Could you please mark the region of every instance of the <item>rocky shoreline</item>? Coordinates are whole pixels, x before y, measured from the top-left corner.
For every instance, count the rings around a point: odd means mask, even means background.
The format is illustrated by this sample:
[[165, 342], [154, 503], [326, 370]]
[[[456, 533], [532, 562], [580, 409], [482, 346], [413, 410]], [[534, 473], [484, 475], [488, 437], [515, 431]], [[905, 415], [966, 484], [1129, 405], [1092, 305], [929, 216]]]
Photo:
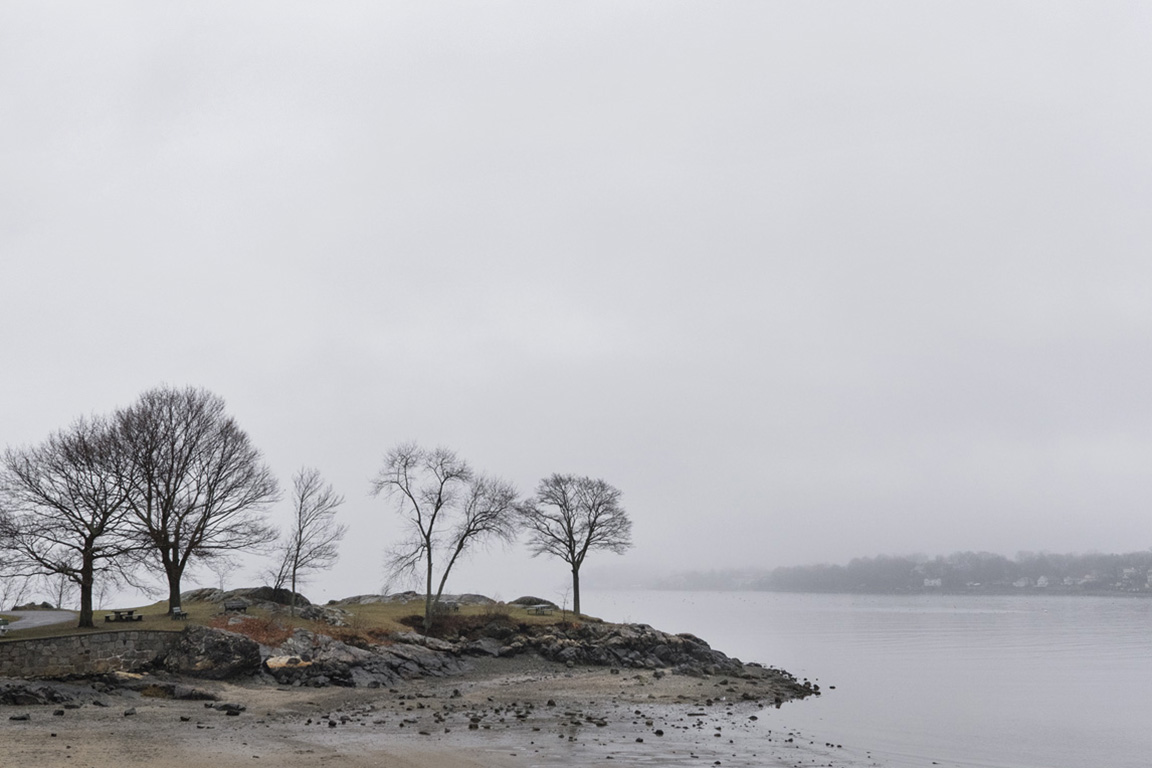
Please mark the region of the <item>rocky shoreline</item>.
[[[541, 624], [518, 622], [507, 613], [493, 612], [449, 639], [430, 638], [413, 632], [390, 633], [373, 643], [360, 636], [347, 642], [324, 632], [297, 628], [273, 646], [257, 642], [248, 627], [261, 621], [242, 613], [231, 616], [226, 629], [197, 626], [186, 627], [173, 647], [144, 668], [133, 671], [182, 678], [237, 681], [262, 679], [283, 686], [318, 688], [322, 687], [391, 688], [407, 680], [466, 676], [477, 659], [509, 660], [527, 658], [556, 663], [565, 667], [607, 667], [612, 675], [643, 670], [658, 679], [668, 674], [702, 679], [717, 676], [761, 681], [771, 689], [770, 704], [819, 694], [819, 686], [796, 678], [785, 671], [732, 658], [690, 633], [667, 633], [644, 624], [615, 624], [592, 620]], [[239, 598], [271, 612], [283, 611], [282, 596], [264, 587], [223, 593], [216, 590], [200, 590], [184, 594], [185, 602], [204, 600], [216, 603]], [[314, 606], [298, 595], [305, 616], [340, 628], [348, 614], [337, 606]], [[101, 685], [123, 683], [124, 676], [102, 676], [96, 678]], [[466, 601], [495, 603], [481, 596], [463, 596]], [[16, 696], [0, 693], [0, 703], [21, 700]], [[354, 602], [380, 598], [363, 596], [349, 599]]]
[[[613, 624], [594, 621], [526, 624], [495, 611], [447, 640], [407, 632], [394, 633], [378, 642], [345, 642], [321, 631], [298, 629], [273, 644], [260, 644], [243, 633], [265, 619], [240, 614], [228, 617], [228, 630], [193, 625], [183, 630], [171, 649], [146, 669], [73, 679], [0, 681], [0, 722], [10, 755], [28, 765], [171, 766], [208, 763], [225, 768], [266, 757], [287, 768], [324, 765], [354, 768], [381, 765], [475, 768], [585, 764], [615, 759], [620, 764], [761, 766], [816, 758], [824, 765], [864, 765], [837, 747], [781, 731], [774, 712], [785, 702], [820, 693], [818, 687], [779, 670], [730, 658], [694, 635], [666, 633], [643, 624]], [[162, 733], [166, 749], [157, 752], [155, 738]], [[330, 617], [340, 620], [339, 608], [327, 607]]]
[[[191, 628], [177, 652], [164, 659], [165, 668], [173, 672], [226, 679], [245, 674], [266, 674], [282, 685], [302, 686], [391, 687], [404, 680], [465, 674], [471, 657], [509, 659], [524, 655], [566, 665], [607, 667], [618, 673], [623, 670], [646, 670], [658, 677], [668, 674], [696, 677], [725, 676], [770, 681], [775, 689], [774, 703], [819, 694], [819, 685], [797, 680], [788, 672], [729, 657], [692, 633], [666, 633], [644, 624], [615, 624], [592, 620], [531, 625], [494, 611], [480, 625], [463, 628], [452, 640], [427, 637], [411, 632], [394, 633], [381, 642], [349, 644], [324, 633], [298, 629], [276, 646], [259, 645], [244, 637], [243, 625], [252, 619], [237, 615], [230, 620], [240, 636], [228, 636], [217, 631]], [[324, 607], [305, 605], [306, 612], [339, 627], [345, 615], [337, 603]], [[251, 600], [269, 596], [256, 589], [238, 593], [190, 593], [187, 598], [220, 601], [241, 597]], [[456, 596], [458, 602], [496, 604], [481, 595]], [[258, 603], [267, 610], [282, 609], [274, 602], [266, 600]], [[361, 596], [344, 602], [387, 599]]]

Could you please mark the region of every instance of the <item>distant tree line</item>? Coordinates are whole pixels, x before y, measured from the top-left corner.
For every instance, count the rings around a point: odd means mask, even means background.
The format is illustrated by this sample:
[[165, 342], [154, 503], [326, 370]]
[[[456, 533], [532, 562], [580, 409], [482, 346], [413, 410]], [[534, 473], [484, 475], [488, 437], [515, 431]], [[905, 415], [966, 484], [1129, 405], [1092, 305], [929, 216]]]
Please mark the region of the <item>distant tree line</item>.
[[[0, 457], [0, 601], [21, 600], [35, 582], [61, 604], [67, 595], [79, 593], [79, 627], [92, 627], [97, 596], [124, 586], [141, 587], [159, 578], [167, 584], [169, 612], [179, 610], [183, 576], [201, 564], [224, 573], [238, 553], [271, 555], [274, 563], [264, 574], [274, 589], [290, 588], [294, 611], [296, 587], [313, 572], [333, 566], [347, 528], [335, 518], [345, 499], [313, 469], [303, 467], [293, 477], [291, 522], [282, 533], [267, 523], [266, 512], [281, 498], [278, 482], [249, 437], [226, 412], [223, 399], [203, 389], [161, 386], [145, 392], [132, 404], [106, 416], [80, 418], [35, 446], [9, 447]], [[550, 554], [566, 562], [572, 577], [575, 614], [580, 614], [579, 573], [587, 554], [598, 549], [621, 553], [631, 547], [631, 521], [620, 502], [621, 492], [601, 479], [556, 473], [540, 481], [533, 495], [523, 499], [509, 482], [479, 473], [451, 450], [402, 443], [387, 453], [371, 492], [391, 498], [407, 532], [388, 549], [389, 576], [420, 575], [425, 591], [425, 631], [429, 630], [452, 568], [473, 548], [490, 541], [510, 542], [524, 532], [533, 555]]]
[[1094, 593], [1107, 592], [1152, 593], [1152, 551], [1145, 550], [1123, 554], [1061, 554], [1022, 552], [1011, 558], [988, 552], [961, 552], [930, 558], [922, 556], [882, 556], [857, 558], [844, 565], [824, 564], [775, 568], [769, 571], [729, 570], [683, 573], [661, 580], [657, 586], [668, 589], [737, 589], [765, 591], [851, 593], [1009, 592], [1044, 591], [1055, 593]]

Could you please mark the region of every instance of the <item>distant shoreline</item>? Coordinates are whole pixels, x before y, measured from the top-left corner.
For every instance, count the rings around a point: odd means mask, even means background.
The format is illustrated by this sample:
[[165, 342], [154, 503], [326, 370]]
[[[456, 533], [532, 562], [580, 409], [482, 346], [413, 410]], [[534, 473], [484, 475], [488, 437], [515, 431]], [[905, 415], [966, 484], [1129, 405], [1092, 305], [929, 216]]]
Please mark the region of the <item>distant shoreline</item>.
[[[621, 589], [634, 589], [640, 591], [683, 592], [761, 593], [776, 594], [868, 595], [907, 596], [941, 595], [952, 596], [1045, 596], [1099, 597], [1152, 598], [1152, 589], [1136, 591], [1118, 590], [1073, 590], [1064, 588], [1008, 587], [1004, 588], [992, 587], [985, 589], [948, 589], [944, 588], [915, 590], [829, 590], [807, 589], [774, 589], [706, 586], [696, 587], [642, 586]], [[604, 592], [615, 590], [601, 587]]]

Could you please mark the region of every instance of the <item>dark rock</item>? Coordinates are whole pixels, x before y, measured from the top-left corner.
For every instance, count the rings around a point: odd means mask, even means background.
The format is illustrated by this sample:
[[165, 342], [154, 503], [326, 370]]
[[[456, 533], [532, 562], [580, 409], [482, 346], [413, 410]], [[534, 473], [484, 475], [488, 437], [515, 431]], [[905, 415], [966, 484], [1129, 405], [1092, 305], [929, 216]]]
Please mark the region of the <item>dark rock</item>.
[[471, 655], [484, 655], [496, 657], [500, 655], [502, 645], [498, 640], [488, 637], [484, 637], [466, 644], [462, 649], [464, 653]]
[[173, 673], [208, 679], [226, 679], [254, 674], [259, 671], [261, 663], [260, 648], [256, 642], [240, 634], [198, 626], [193, 626], [184, 630], [177, 644], [164, 658], [164, 669]]
[[172, 691], [172, 698], [180, 700], [192, 700], [213, 701], [217, 699], [216, 695], [210, 692], [200, 689], [184, 685], [174, 685]]
[[3, 685], [0, 689], [0, 705], [14, 705], [19, 706], [73, 703], [75, 698], [50, 685], [35, 685], [28, 683], [13, 683]]

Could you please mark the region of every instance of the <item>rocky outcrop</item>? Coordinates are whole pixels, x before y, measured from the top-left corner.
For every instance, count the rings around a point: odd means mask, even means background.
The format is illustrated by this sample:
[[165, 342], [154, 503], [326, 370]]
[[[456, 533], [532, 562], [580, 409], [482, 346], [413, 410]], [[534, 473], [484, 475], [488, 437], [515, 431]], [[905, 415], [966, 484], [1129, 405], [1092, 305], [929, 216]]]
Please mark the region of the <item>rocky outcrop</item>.
[[593, 622], [576, 625], [549, 625], [515, 624], [510, 621], [493, 621], [472, 636], [457, 643], [455, 653], [509, 657], [521, 653], [535, 653], [546, 659], [571, 665], [589, 665], [647, 669], [701, 677], [715, 675], [749, 678], [771, 679], [790, 696], [801, 697], [818, 692], [818, 687], [799, 681], [785, 671], [742, 662], [710, 647], [708, 643], [690, 633], [669, 634], [643, 624], [613, 624]]
[[264, 664], [264, 670], [281, 684], [316, 686], [332, 685], [366, 687], [392, 686], [402, 679], [457, 674], [465, 669], [456, 656], [446, 650], [405, 642], [362, 648], [346, 644], [327, 636], [299, 629], [287, 641], [269, 652]]
[[[229, 601], [242, 600], [249, 607], [255, 606], [271, 614], [286, 615], [290, 609], [293, 593], [289, 590], [264, 586], [226, 591], [210, 588], [191, 590], [180, 594], [184, 605], [190, 602], [208, 602], [222, 605]], [[315, 605], [302, 595], [296, 593], [295, 615], [306, 620], [320, 622], [339, 627], [346, 626], [349, 615], [346, 611], [337, 608]]]
[[240, 634], [193, 625], [181, 633], [178, 641], [163, 659], [163, 668], [172, 673], [207, 679], [219, 680], [252, 675], [259, 671], [261, 664], [260, 646], [254, 641]]
[[[328, 606], [343, 605], [394, 603], [423, 603], [426, 595], [413, 591], [406, 591], [387, 595], [373, 594], [361, 595], [329, 601]], [[461, 605], [496, 605], [497, 601], [485, 596], [477, 594], [466, 593], [457, 595], [445, 594], [440, 596], [440, 603], [455, 603]]]
[[528, 606], [537, 606], [541, 605], [549, 607], [558, 611], [560, 607], [553, 602], [546, 599], [530, 596], [523, 596], [509, 602], [509, 605]]
[[710, 647], [705, 641], [688, 633], [668, 634], [643, 624], [614, 625], [608, 624], [584, 624], [569, 630], [535, 637], [529, 642], [547, 658], [586, 664], [655, 669], [669, 668], [676, 673], [695, 675], [741, 675], [745, 671], [742, 662]]
[[590, 665], [653, 670], [658, 675], [669, 672], [695, 676], [721, 675], [744, 678], [771, 679], [787, 696], [802, 697], [817, 692], [814, 686], [798, 682], [786, 672], [753, 664], [747, 665], [716, 650], [695, 635], [664, 633], [647, 625], [591, 623], [570, 626], [523, 624], [497, 620], [454, 642], [407, 633], [394, 634], [392, 644], [356, 647], [322, 635], [298, 629], [281, 647], [265, 649], [264, 671], [283, 685], [389, 687], [404, 679], [459, 674], [465, 670], [465, 657], [506, 657], [530, 653], [569, 666]]
[[[705, 641], [691, 634], [669, 634], [643, 624], [627, 624], [587, 623], [576, 625], [534, 625], [495, 621], [480, 630], [479, 635], [460, 645], [460, 652], [505, 656], [532, 651], [549, 660], [573, 664], [671, 670], [677, 673], [697, 675], [740, 675], [747, 672], [742, 662], [710, 647]], [[493, 642], [500, 644], [493, 653]]]
[[[182, 601], [197, 601], [219, 603], [232, 599], [242, 599], [250, 603], [274, 603], [282, 605], [290, 605], [294, 593], [287, 589], [277, 589], [265, 586], [224, 591], [212, 588], [204, 588], [187, 591], [181, 594]], [[295, 603], [297, 607], [308, 606], [312, 603], [303, 595], [295, 592]]]

